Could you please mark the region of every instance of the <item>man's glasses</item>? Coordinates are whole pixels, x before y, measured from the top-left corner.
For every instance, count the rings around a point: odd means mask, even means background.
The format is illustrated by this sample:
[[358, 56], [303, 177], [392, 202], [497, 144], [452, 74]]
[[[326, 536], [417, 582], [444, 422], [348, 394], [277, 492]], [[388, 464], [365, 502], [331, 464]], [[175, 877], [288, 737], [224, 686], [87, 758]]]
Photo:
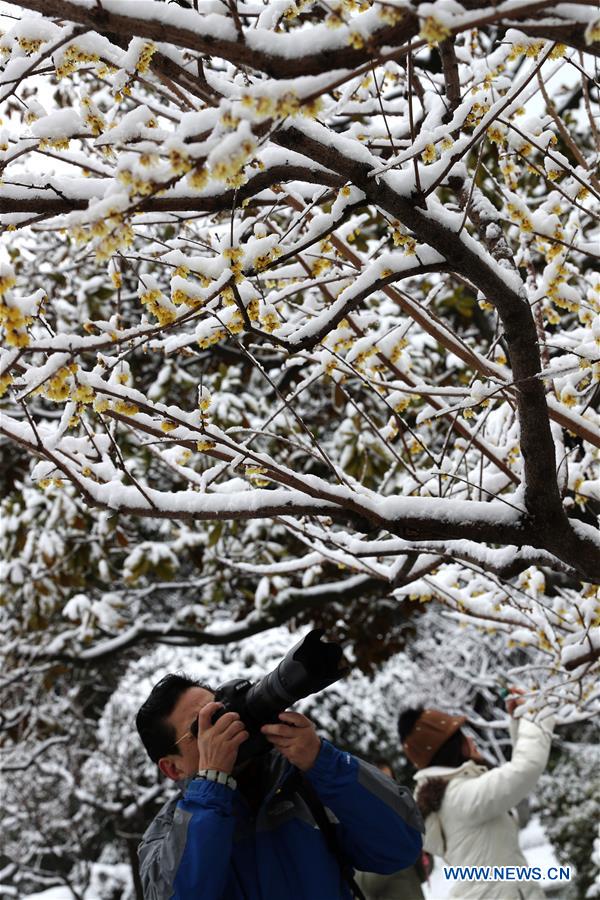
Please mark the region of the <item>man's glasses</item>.
[[176, 747], [185, 740], [186, 740], [193, 737], [191, 730], [189, 730], [183, 734], [178, 740], [174, 742], [173, 746]]
[[182, 735], [178, 740], [174, 742], [173, 746], [176, 747], [185, 740], [191, 738], [197, 739], [198, 733], [198, 722], [196, 718], [191, 724], [189, 730]]

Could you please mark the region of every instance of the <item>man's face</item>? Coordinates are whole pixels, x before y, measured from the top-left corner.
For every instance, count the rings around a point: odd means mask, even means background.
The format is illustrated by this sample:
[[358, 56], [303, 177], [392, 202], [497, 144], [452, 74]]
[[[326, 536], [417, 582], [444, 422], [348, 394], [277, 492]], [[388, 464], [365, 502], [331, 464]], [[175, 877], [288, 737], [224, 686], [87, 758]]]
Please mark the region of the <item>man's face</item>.
[[201, 709], [208, 703], [214, 700], [214, 693], [200, 687], [191, 687], [182, 694], [166, 721], [173, 727], [175, 734], [175, 741], [183, 738], [171, 754], [162, 758], [159, 762], [160, 770], [168, 777], [175, 780], [193, 776], [197, 773], [199, 758], [197, 740], [193, 735], [189, 734], [191, 726], [196, 720]]

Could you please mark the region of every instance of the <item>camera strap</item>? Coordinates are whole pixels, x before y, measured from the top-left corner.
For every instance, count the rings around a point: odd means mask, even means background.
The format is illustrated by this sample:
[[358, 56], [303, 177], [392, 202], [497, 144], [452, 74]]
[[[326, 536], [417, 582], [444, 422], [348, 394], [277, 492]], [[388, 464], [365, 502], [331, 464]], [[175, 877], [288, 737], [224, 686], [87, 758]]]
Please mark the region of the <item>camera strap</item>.
[[311, 783], [297, 770], [288, 780], [286, 786], [288, 790], [295, 791], [302, 797], [309, 809], [323, 837], [328, 848], [338, 863], [342, 879], [349, 887], [353, 897], [357, 900], [366, 900], [365, 896], [354, 878], [354, 871], [347, 859], [340, 845], [335, 825], [328, 817], [324, 806]]

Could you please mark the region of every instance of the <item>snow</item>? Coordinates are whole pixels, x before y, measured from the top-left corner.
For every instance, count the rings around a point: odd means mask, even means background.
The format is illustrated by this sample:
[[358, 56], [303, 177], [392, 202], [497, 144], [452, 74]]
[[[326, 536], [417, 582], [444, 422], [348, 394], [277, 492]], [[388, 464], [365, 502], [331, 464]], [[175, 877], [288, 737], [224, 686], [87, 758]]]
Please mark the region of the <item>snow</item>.
[[84, 130], [83, 123], [78, 113], [72, 109], [66, 109], [54, 112], [32, 123], [31, 128], [32, 133], [38, 138], [57, 139], [70, 136]]
[[[73, 893], [66, 887], [56, 887], [37, 893], [24, 895], [23, 900], [73, 900]], [[87, 891], [85, 895], [85, 900], [99, 900], [99, 898], [89, 894]]]
[[[96, 863], [91, 866], [91, 876], [89, 886], [79, 894], [81, 900], [103, 900], [112, 887], [122, 895], [123, 891], [131, 889], [131, 871], [128, 865], [122, 864], [116, 864]], [[22, 900], [73, 900], [73, 894], [68, 887], [57, 886], [34, 894], [23, 895]]]
[[145, 104], [137, 107], [122, 117], [117, 125], [106, 133], [96, 139], [96, 145], [99, 146], [121, 143], [125, 143], [141, 136], [146, 136], [149, 134], [148, 123], [155, 115]]

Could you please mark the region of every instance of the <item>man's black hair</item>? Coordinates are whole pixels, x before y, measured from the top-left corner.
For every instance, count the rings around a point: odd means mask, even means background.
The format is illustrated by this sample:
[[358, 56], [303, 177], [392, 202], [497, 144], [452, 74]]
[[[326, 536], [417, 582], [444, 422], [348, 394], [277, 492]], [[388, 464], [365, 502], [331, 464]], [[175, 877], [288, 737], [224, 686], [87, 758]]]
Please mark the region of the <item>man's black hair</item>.
[[[471, 757], [463, 751], [463, 732], [459, 729], [441, 746], [429, 762], [427, 766], [459, 767]], [[402, 744], [407, 739], [424, 710], [422, 706], [417, 708], [410, 708], [402, 712], [398, 719], [398, 732]]]
[[173, 745], [176, 739], [174, 727], [165, 720], [171, 714], [181, 696], [190, 688], [199, 687], [212, 692], [211, 688], [202, 683], [183, 674], [177, 674], [168, 674], [155, 685], [147, 699], [140, 708], [136, 716], [136, 726], [143, 744], [152, 761], [156, 763], [164, 756], [174, 753], [179, 753], [179, 748]]

